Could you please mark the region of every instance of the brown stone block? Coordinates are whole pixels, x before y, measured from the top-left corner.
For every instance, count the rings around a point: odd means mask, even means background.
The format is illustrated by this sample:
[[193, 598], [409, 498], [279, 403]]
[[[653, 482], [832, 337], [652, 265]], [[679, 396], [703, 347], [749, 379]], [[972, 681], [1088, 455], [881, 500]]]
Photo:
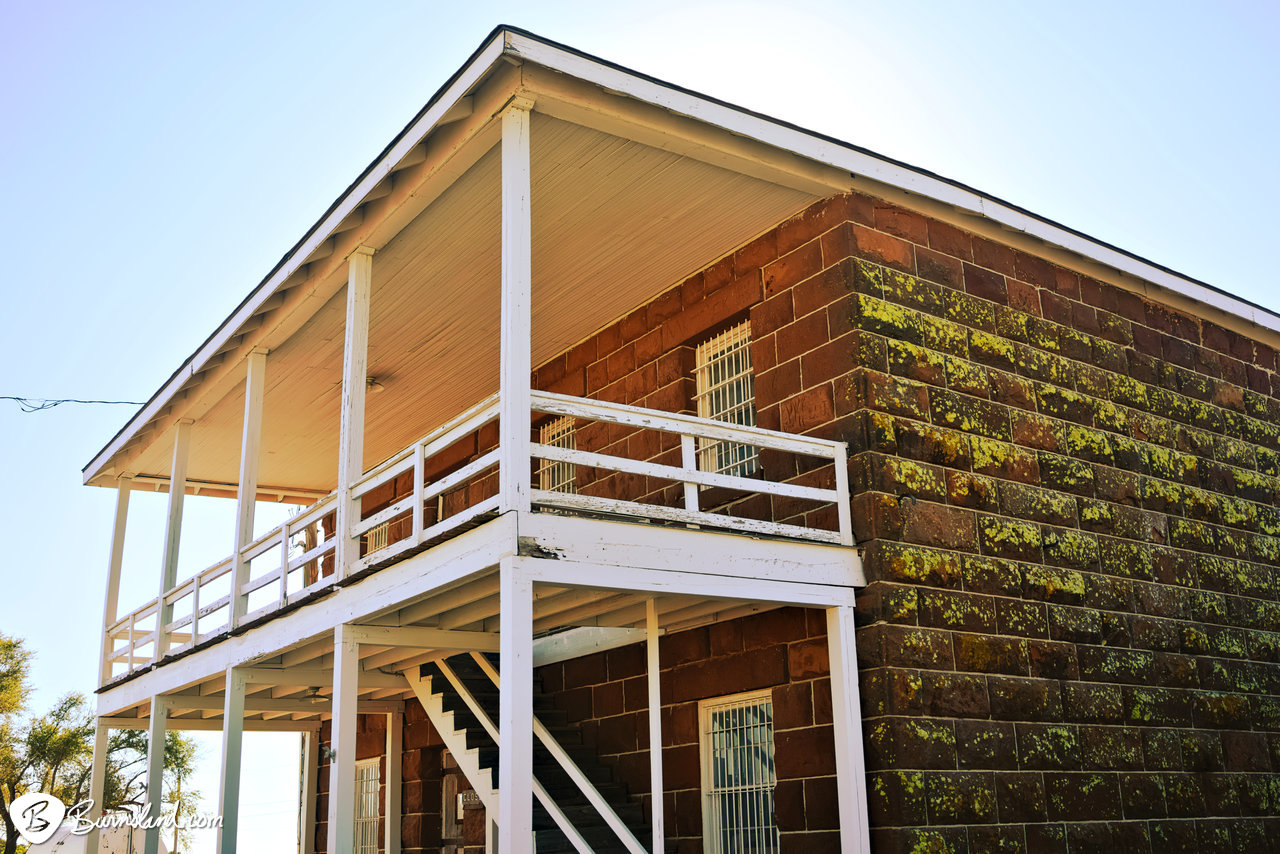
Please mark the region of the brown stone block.
[[950, 633], [922, 628], [886, 625], [882, 627], [882, 638], [884, 645], [884, 660], [889, 666], [937, 668], [950, 669], [953, 665]]
[[1008, 247], [979, 236], [973, 235], [971, 241], [974, 263], [1009, 276], [1016, 276], [1016, 270], [1015, 251]]
[[874, 224], [877, 229], [918, 244], [927, 245], [929, 238], [929, 221], [920, 214], [883, 202], [877, 202], [874, 211]]
[[993, 719], [1023, 721], [1058, 721], [1062, 719], [1062, 709], [1059, 683], [1054, 680], [1031, 678], [993, 676], [988, 678], [988, 689]]
[[766, 298], [784, 291], [818, 273], [822, 268], [822, 257], [820, 240], [814, 239], [775, 260], [765, 263], [762, 270]]
[[1113, 685], [1073, 683], [1069, 682], [1062, 685], [1062, 703], [1065, 720], [1093, 723], [1119, 723], [1123, 718], [1124, 709], [1122, 688]]
[[829, 675], [830, 669], [827, 639], [809, 640], [790, 644], [787, 648], [787, 659], [790, 676], [792, 680], [809, 679]]
[[990, 773], [957, 771], [959, 772], [931, 772], [924, 775], [927, 788], [930, 820], [942, 824], [983, 824], [995, 822], [997, 818], [997, 807], [995, 787], [995, 775]]
[[952, 722], [926, 719], [885, 718], [878, 720], [867, 728], [865, 736], [868, 750], [867, 759], [870, 769], [886, 769], [906, 767], [914, 769], [954, 769], [956, 765], [956, 741]]
[[1079, 668], [1075, 646], [1070, 643], [1056, 642], [1032, 639], [1027, 642], [1029, 664], [1031, 675], [1039, 678], [1062, 679], [1079, 679]]
[[1015, 731], [1013, 723], [960, 720], [954, 723], [958, 766], [963, 769], [1012, 770], [1017, 768]]
[[962, 260], [973, 260], [971, 237], [968, 233], [954, 226], [936, 220], [930, 219], [927, 226], [928, 234], [928, 245], [938, 251]]
[[961, 261], [945, 254], [917, 246], [915, 250], [916, 269], [919, 276], [924, 279], [952, 288], [961, 288], [963, 284], [963, 274]]
[[774, 686], [787, 681], [787, 650], [781, 647], [771, 647], [705, 661], [700, 661], [677, 668], [673, 674], [671, 700], [677, 702], [725, 695]]
[[1045, 784], [1049, 820], [1083, 821], [1094, 820], [1117, 820], [1123, 816], [1117, 775], [1102, 773], [1045, 773]]
[[935, 424], [969, 433], [1005, 441], [1010, 440], [1009, 410], [998, 403], [933, 387], [928, 392], [930, 412]]
[[[846, 251], [842, 253], [852, 255], [909, 273], [914, 273], [914, 255], [911, 244], [885, 233], [852, 223], [846, 225], [842, 236]], [[824, 239], [824, 254], [827, 250], [827, 245]]]
[[1001, 634], [1025, 637], [1046, 637], [1048, 630], [1046, 607], [1043, 603], [1029, 602], [1003, 598], [995, 600], [997, 627], [993, 630]]
[[1004, 305], [1008, 305], [1008, 293], [1004, 276], [991, 270], [966, 263], [962, 266], [966, 291], [976, 297]]
[[986, 634], [955, 633], [953, 637], [955, 649], [955, 665], [958, 670], [991, 673], [1001, 673], [1024, 675], [1028, 672], [1027, 641], [1017, 638], [1009, 638]]
[[835, 773], [832, 726], [816, 726], [808, 728], [789, 730], [775, 734], [777, 775], [780, 780], [828, 775]]

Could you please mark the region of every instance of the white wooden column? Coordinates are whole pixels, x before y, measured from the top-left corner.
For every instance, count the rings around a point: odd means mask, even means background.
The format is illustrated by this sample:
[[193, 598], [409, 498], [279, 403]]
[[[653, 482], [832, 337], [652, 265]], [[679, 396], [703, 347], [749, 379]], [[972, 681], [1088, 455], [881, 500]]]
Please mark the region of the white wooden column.
[[319, 732], [314, 730], [303, 733], [301, 781], [301, 802], [299, 814], [299, 854], [314, 854], [315, 848], [317, 784], [319, 769]]
[[350, 528], [358, 519], [350, 494], [350, 485], [363, 474], [363, 453], [367, 375], [367, 358], [373, 250], [367, 247], [358, 247], [349, 258], [345, 330], [343, 379], [340, 421], [338, 476], [336, 571], [338, 579], [345, 575], [349, 566], [359, 559], [358, 540], [350, 537]]
[[831, 676], [832, 703], [840, 828], [841, 851], [870, 854], [866, 783], [855, 639], [855, 619], [853, 606], [829, 607], [826, 612]]
[[499, 777], [498, 852], [528, 851], [532, 842], [533, 728], [532, 581], [513, 558], [505, 558], [500, 565], [500, 626]]
[[651, 851], [655, 854], [661, 854], [665, 850], [664, 801], [659, 651], [659, 628], [655, 599], [651, 598], [646, 601], [646, 639], [650, 759], [652, 835]]
[[516, 98], [509, 103], [502, 114], [501, 183], [502, 211], [500, 394], [500, 511], [528, 511], [530, 504], [531, 477], [530, 438], [530, 387], [532, 367], [531, 340], [531, 294], [530, 119], [531, 100]]
[[[109, 743], [109, 729], [98, 719], [94, 740], [89, 797], [92, 802], [87, 818], [95, 823], [101, 817], [105, 791], [106, 759]], [[99, 831], [96, 825], [86, 834], [85, 854], [98, 854]]]
[[104, 601], [103, 633], [99, 683], [104, 684], [112, 678], [112, 666], [109, 660], [114, 644], [109, 634], [111, 626], [118, 620], [119, 591], [125, 540], [130, 492], [132, 484], [132, 475], [125, 474], [118, 478], [113, 531]]
[[326, 851], [332, 854], [350, 854], [354, 843], [354, 817], [357, 705], [357, 687], [359, 667], [358, 646], [350, 626], [340, 625], [334, 629], [334, 659], [331, 719], [331, 746], [333, 757], [329, 772], [328, 799], [328, 834]]
[[223, 732], [218, 806], [222, 822], [217, 834], [216, 854], [235, 854], [237, 845], [240, 784], [243, 744], [246, 680], [239, 670], [228, 667], [225, 680]]
[[158, 598], [158, 607], [153, 662], [163, 657], [169, 646], [169, 634], [165, 627], [172, 619], [172, 605], [166, 603], [165, 597], [176, 583], [186, 482], [191, 419], [181, 419], [176, 423], [170, 478], [167, 513]]
[[246, 358], [245, 402], [239, 479], [238, 483], [230, 612], [231, 626], [238, 626], [247, 611], [247, 596], [239, 595], [247, 581], [250, 567], [240, 552], [253, 540], [256, 499], [261, 447], [261, 432], [266, 362], [266, 351], [254, 350]]
[[[146, 816], [157, 819], [161, 816], [168, 699], [162, 695], [154, 695], [151, 700], [147, 754], [146, 793]], [[158, 824], [145, 830], [144, 854], [159, 854], [161, 828]]]
[[387, 713], [386, 718], [386, 755], [385, 768], [386, 776], [385, 799], [385, 825], [384, 854], [401, 854], [401, 845], [402, 743], [404, 717], [402, 713]]

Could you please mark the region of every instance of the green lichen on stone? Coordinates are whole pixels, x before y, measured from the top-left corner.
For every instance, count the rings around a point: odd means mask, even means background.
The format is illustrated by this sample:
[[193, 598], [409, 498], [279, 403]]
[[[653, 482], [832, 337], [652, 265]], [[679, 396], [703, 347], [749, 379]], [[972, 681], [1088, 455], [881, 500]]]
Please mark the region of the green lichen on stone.
[[979, 521], [979, 530], [984, 546], [993, 551], [1012, 550], [1018, 552], [1040, 548], [1042, 541], [1040, 529], [1037, 525], [1004, 517], [984, 516]]
[[894, 339], [919, 343], [922, 338], [922, 333], [920, 317], [917, 313], [877, 298], [859, 294], [857, 313], [860, 328]]
[[1129, 417], [1125, 410], [1108, 401], [1102, 400], [1094, 400], [1094, 422], [1100, 428], [1118, 434], [1125, 434], [1129, 429]]
[[1029, 318], [1025, 313], [1016, 311], [1003, 306], [998, 306], [996, 310], [996, 332], [1006, 338], [1024, 342], [1028, 341]]
[[1060, 418], [1069, 418], [1073, 412], [1082, 411], [1089, 407], [1089, 398], [1070, 389], [1042, 385], [1037, 388], [1037, 399], [1040, 413]]
[[907, 341], [888, 339], [887, 344], [887, 358], [890, 373], [909, 377], [933, 384], [941, 384], [945, 376], [945, 366], [944, 357], [925, 348]]
[[1106, 433], [1074, 424], [1067, 424], [1064, 433], [1063, 449], [1071, 456], [1097, 462], [1111, 463], [1113, 459], [1113, 448], [1111, 440]]
[[1197, 467], [1197, 457], [1179, 452], [1168, 448], [1145, 444], [1144, 448], [1147, 465], [1153, 476], [1182, 483], [1194, 479]]
[[960, 565], [956, 558], [948, 554], [925, 549], [902, 546], [898, 546], [898, 552], [890, 557], [895, 575], [903, 580], [922, 584], [948, 586], [953, 586], [960, 574]]
[[944, 295], [945, 304], [944, 316], [948, 319], [967, 327], [991, 331], [995, 329], [995, 313], [993, 304], [953, 290], [945, 290]]
[[1069, 529], [1057, 528], [1045, 530], [1042, 537], [1046, 562], [1080, 568], [1086, 568], [1096, 565], [1098, 560], [1098, 545], [1096, 536]]
[[965, 327], [944, 319], [928, 316], [921, 316], [922, 343], [931, 349], [964, 358], [968, 358], [968, 333]]
[[1255, 448], [1256, 463], [1256, 467], [1259, 472], [1272, 477], [1276, 477], [1280, 476], [1280, 453], [1266, 448]]
[[859, 259], [857, 262], [858, 274], [864, 279], [874, 284], [878, 287], [883, 287], [883, 268], [880, 266], [865, 260]]
[[1059, 356], [1024, 346], [1016, 347], [1017, 358], [1015, 363], [1019, 373], [1061, 386], [1071, 382], [1074, 374], [1071, 362]]
[[1011, 367], [1016, 364], [1016, 353], [1014, 345], [1009, 341], [1001, 337], [976, 329], [968, 331], [968, 344], [971, 357], [978, 361], [985, 363]]
[[970, 437], [970, 451], [973, 470], [981, 472], [992, 472], [1001, 470], [1017, 455], [1025, 453], [1012, 444], [980, 437]]
[[1078, 494], [1092, 494], [1095, 478], [1093, 468], [1089, 463], [1055, 454], [1041, 452], [1038, 456], [1042, 484], [1048, 487]]
[[1119, 374], [1111, 374], [1110, 379], [1110, 397], [1112, 401], [1128, 406], [1141, 409], [1147, 409], [1149, 405], [1146, 385], [1130, 377]]
[[1217, 496], [1220, 507], [1223, 524], [1239, 528], [1254, 530], [1259, 527], [1259, 512], [1256, 504], [1236, 498]]
[[1057, 325], [1039, 318], [1032, 317], [1027, 319], [1027, 340], [1029, 344], [1040, 349], [1056, 353], [1062, 351], [1059, 334], [1059, 329]]
[[941, 313], [942, 305], [939, 287], [898, 271], [885, 270], [885, 291], [897, 301], [933, 314]]
[[1185, 487], [1178, 484], [1152, 478], [1141, 478], [1139, 490], [1144, 506], [1159, 510], [1173, 509], [1178, 510], [1183, 506], [1185, 495]]
[[1240, 469], [1232, 469], [1232, 475], [1238, 493], [1243, 493], [1260, 500], [1268, 500], [1276, 494], [1277, 483], [1274, 479], [1250, 470]]
[[900, 457], [890, 457], [883, 460], [883, 477], [886, 490], [898, 495], [906, 495], [933, 500], [942, 500], [946, 493], [946, 484], [940, 469]]
[[1079, 752], [1075, 729], [1067, 726], [1052, 726], [1048, 727], [1020, 729], [1018, 738], [1020, 759], [1024, 767], [1068, 767], [1073, 763]]
[[1082, 526], [1097, 527], [1104, 527], [1114, 525], [1115, 513], [1112, 503], [1087, 499], [1081, 501], [1079, 509], [1080, 519]]
[[948, 387], [969, 394], [975, 394], [981, 389], [984, 393], [989, 384], [986, 370], [967, 361], [948, 357], [945, 361], [945, 370]]
[[895, 423], [893, 417], [885, 413], [873, 410], [867, 410], [867, 431], [869, 450], [877, 451], [885, 453], [895, 453], [897, 449]]
[[914, 842], [907, 854], [955, 854], [956, 850], [944, 836], [936, 831], [916, 830], [914, 834]]
[[1070, 603], [1076, 603], [1084, 599], [1086, 588], [1085, 575], [1072, 569], [1036, 565], [1027, 567], [1024, 571], [1025, 584], [1028, 594], [1034, 593], [1037, 599]]

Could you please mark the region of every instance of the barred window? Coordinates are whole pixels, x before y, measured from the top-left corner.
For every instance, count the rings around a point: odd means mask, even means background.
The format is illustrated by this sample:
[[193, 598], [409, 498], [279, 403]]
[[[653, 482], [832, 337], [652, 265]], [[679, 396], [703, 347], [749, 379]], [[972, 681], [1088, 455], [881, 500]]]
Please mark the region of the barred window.
[[[548, 460], [539, 460], [539, 487], [544, 490], [568, 493], [576, 492], [575, 465], [568, 462]], [[574, 420], [572, 416], [565, 416], [549, 422], [540, 428], [540, 444], [571, 450], [575, 449]]]
[[779, 836], [774, 813], [775, 765], [771, 692], [763, 691], [706, 701], [700, 704], [701, 726], [704, 850], [709, 854], [776, 854], [779, 850]]
[[[699, 345], [696, 350], [696, 403], [698, 416], [740, 425], [754, 426], [756, 422], [753, 375], [750, 354], [750, 325], [744, 322]], [[744, 476], [754, 473], [758, 467], [757, 448], [748, 444], [703, 439], [699, 445], [699, 468], [704, 471]]]
[[355, 769], [355, 794], [354, 833], [355, 837], [354, 854], [377, 854], [379, 847], [379, 801], [380, 769], [379, 758], [357, 761]]

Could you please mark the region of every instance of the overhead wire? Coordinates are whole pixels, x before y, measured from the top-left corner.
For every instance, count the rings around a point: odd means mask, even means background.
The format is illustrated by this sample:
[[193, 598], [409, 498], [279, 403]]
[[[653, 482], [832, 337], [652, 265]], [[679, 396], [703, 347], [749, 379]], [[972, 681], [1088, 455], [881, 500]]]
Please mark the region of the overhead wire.
[[131, 401], [109, 400], [69, 399], [53, 399], [31, 398], [12, 396], [0, 396], [0, 400], [7, 400], [16, 402], [23, 412], [35, 412], [49, 409], [62, 404], [83, 404], [126, 405], [141, 406], [143, 402]]

